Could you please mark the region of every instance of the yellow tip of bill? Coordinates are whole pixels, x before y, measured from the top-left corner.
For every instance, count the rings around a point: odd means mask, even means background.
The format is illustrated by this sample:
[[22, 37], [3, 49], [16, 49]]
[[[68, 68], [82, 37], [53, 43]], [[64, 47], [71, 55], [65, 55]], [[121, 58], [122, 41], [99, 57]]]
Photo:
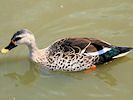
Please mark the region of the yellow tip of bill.
[[8, 53], [10, 51], [8, 49], [4, 49], [4, 47], [1, 51], [1, 53]]

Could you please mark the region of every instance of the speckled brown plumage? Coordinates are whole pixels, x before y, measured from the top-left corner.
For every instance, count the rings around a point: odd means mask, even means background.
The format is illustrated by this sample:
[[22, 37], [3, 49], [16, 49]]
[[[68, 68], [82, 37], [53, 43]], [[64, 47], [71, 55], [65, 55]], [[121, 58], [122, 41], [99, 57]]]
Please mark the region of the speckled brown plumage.
[[93, 64], [97, 63], [99, 59], [99, 56], [87, 56], [83, 54], [81, 54], [82, 50], [86, 50], [83, 52], [89, 53], [93, 52], [97, 52], [97, 50], [100, 50], [104, 48], [104, 47], [108, 47], [113, 48], [113, 46], [103, 41], [97, 39], [91, 38], [66, 38], [58, 41], [51, 45], [48, 50], [49, 52], [49, 53], [47, 58], [49, 62], [46, 66], [52, 70], [70, 71], [78, 71], [82, 70], [89, 69], [92, 65]]
[[23, 29], [16, 32], [15, 33], [11, 39], [11, 41], [9, 45], [3, 49], [2, 48], [1, 53], [6, 53], [10, 50], [18, 46], [19, 45], [24, 44], [28, 46], [30, 53], [30, 57], [32, 61], [38, 63], [51, 70], [58, 71], [79, 71], [91, 68], [92, 65], [101, 64], [105, 63], [117, 58], [125, 55], [130, 52], [133, 48], [127, 47], [122, 47], [114, 46], [102, 40], [100, 40], [93, 38], [82, 38], [74, 37], [61, 39], [53, 43], [53, 44], [46, 48], [41, 50], [37, 47], [34, 36], [30, 31], [26, 29]]

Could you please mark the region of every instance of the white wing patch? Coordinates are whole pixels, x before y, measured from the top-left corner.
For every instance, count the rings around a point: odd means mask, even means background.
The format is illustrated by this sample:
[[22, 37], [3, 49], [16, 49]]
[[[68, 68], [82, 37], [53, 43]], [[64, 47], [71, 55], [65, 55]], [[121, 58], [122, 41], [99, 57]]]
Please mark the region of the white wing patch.
[[111, 50], [111, 48], [105, 48], [96, 52], [89, 53], [85, 53], [84, 54], [85, 50], [83, 50], [82, 49], [81, 54], [83, 54], [87, 56], [95, 56], [100, 55], [106, 53], [106, 52]]

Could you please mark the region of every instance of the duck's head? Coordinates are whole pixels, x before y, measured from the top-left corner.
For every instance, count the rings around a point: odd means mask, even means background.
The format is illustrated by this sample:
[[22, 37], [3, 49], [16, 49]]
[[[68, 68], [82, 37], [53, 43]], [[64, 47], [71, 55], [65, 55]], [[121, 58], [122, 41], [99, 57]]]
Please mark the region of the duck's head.
[[15, 33], [11, 39], [11, 41], [8, 46], [2, 49], [1, 52], [2, 53], [7, 53], [8, 52], [15, 47], [18, 47], [16, 46], [20, 45], [24, 44], [30, 46], [28, 45], [32, 45], [30, 44], [36, 41], [35, 40], [33, 33], [32, 35], [32, 31], [31, 33], [30, 31], [26, 29], [21, 29], [23, 30], [20, 30], [16, 32]]

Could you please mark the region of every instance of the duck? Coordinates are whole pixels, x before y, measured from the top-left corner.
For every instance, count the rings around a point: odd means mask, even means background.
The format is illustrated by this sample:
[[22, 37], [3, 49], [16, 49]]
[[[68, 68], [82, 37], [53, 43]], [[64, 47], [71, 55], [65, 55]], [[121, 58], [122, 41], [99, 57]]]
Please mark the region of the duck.
[[50, 70], [55, 71], [70, 71], [68, 72], [82, 71], [96, 68], [96, 65], [103, 64], [111, 61], [120, 57], [122, 57], [129, 53], [129, 52], [133, 50], [133, 48], [131, 47], [126, 47], [116, 46], [102, 40], [94, 38], [78, 37], [70, 37], [61, 39], [56, 41], [49, 46], [43, 49], [39, 49], [37, 46], [33, 33], [27, 29], [22, 29], [16, 32], [15, 32], [8, 46], [7, 46], [1, 50], [1, 53], [6, 53], [8, 52], [19, 45], [26, 45], [29, 49], [29, 54], [30, 58], [33, 62], [37, 63]]

